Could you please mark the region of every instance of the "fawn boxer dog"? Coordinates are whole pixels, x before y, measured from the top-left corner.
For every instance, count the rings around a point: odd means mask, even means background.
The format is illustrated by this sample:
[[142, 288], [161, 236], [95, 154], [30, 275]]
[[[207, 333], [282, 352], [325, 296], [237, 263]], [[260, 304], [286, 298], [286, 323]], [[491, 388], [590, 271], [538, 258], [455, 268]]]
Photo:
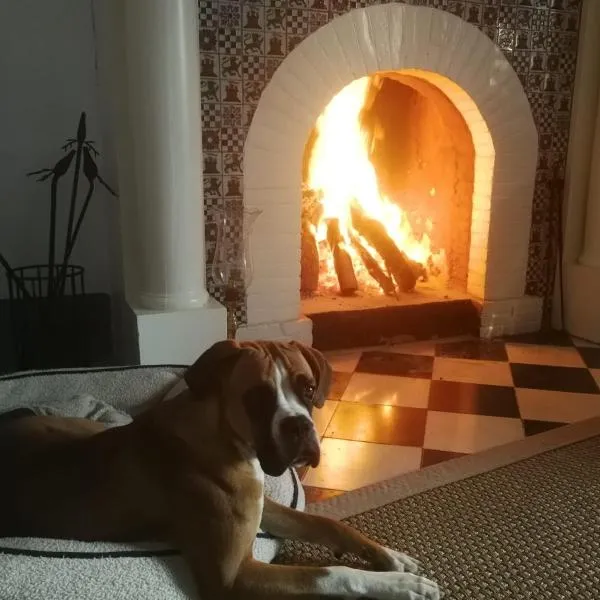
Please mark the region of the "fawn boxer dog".
[[[264, 473], [279, 477], [289, 466], [318, 465], [320, 457], [319, 440], [311, 416], [313, 408], [323, 407], [331, 379], [331, 368], [318, 351], [297, 343], [222, 341], [211, 347], [185, 372], [183, 390], [173, 398], [153, 405], [128, 425], [107, 429], [101, 424], [82, 419], [28, 416], [6, 421], [0, 429], [3, 492], [0, 496], [0, 536], [26, 536], [119, 541], [162, 539], [177, 543], [190, 567], [202, 600], [273, 600], [281, 598], [362, 598], [405, 600], [439, 600], [437, 584], [417, 575], [417, 563], [406, 555], [378, 544], [343, 523], [289, 509], [263, 497]], [[254, 561], [251, 548], [259, 527], [276, 536], [303, 540], [328, 546], [338, 554], [353, 553], [369, 561], [376, 570], [364, 571], [340, 566], [322, 567], [281, 566]]]

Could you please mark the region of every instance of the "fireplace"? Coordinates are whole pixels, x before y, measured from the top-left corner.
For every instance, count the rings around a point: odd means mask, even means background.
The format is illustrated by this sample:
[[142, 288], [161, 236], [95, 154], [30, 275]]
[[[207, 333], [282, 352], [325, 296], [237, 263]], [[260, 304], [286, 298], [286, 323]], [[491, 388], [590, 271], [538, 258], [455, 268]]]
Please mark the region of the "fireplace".
[[[132, 0], [126, 3], [108, 3], [98, 14], [98, 53], [109, 122], [113, 121], [121, 198], [125, 295], [137, 321], [142, 362], [179, 358], [183, 364], [225, 333], [224, 309], [211, 297], [222, 300], [223, 290], [212, 280], [210, 267], [215, 245], [214, 208], [227, 209], [230, 226], [224, 234], [233, 243], [240, 240], [244, 207], [263, 211], [251, 239], [255, 279], [237, 304], [237, 314], [246, 325], [239, 336], [311, 340], [311, 320], [303, 318], [300, 289], [303, 176], [303, 161], [311, 133], [328, 103], [346, 86], [365, 77], [392, 81], [398, 94], [420, 94], [439, 112], [444, 97], [447, 117], [467, 126], [472, 146], [472, 183], [466, 175], [460, 182], [474, 186], [453, 203], [438, 182], [429, 189], [437, 210], [457, 210], [450, 224], [455, 240], [439, 230], [440, 219], [431, 218], [430, 249], [444, 250], [448, 290], [463, 289], [482, 306], [483, 328], [499, 326], [507, 333], [539, 328], [541, 308], [550, 309], [557, 252], [557, 218], [569, 138], [582, 0], [503, 1], [475, 0], [414, 0], [378, 5], [370, 0], [241, 0], [173, 0], [176, 10], [159, 0]], [[386, 144], [370, 152], [382, 191], [394, 197], [394, 179], [379, 162]], [[573, 133], [577, 139], [594, 117], [580, 106]], [[588, 142], [575, 142], [574, 164], [585, 166]], [[582, 78], [593, 89], [591, 62], [583, 59]], [[461, 152], [460, 168], [470, 172], [468, 152]], [[407, 212], [406, 197], [391, 199]], [[569, 257], [579, 251], [568, 235]], [[576, 191], [569, 186], [569, 208]], [[577, 198], [584, 196], [583, 175]], [[416, 241], [424, 240], [417, 224]], [[418, 293], [429, 282], [417, 282]], [[568, 234], [578, 228], [570, 220]]]
[[[378, 192], [391, 197], [387, 205], [403, 210], [411, 228], [415, 249], [400, 248], [421, 281], [402, 284], [386, 269], [395, 284], [394, 293], [407, 296], [437, 285], [443, 294], [456, 291], [476, 299], [482, 308], [483, 325], [487, 327], [490, 316], [505, 333], [534, 330], [540, 326], [542, 298], [526, 295], [526, 274], [539, 137], [522, 83], [499, 47], [474, 26], [445, 11], [394, 3], [357, 9], [336, 18], [306, 38], [283, 61], [264, 90], [254, 113], [244, 148], [244, 204], [265, 212], [253, 235], [254, 279], [247, 296], [248, 331], [276, 329], [285, 336], [287, 326], [308, 336], [312, 324], [301, 319], [301, 264], [306, 264], [307, 250], [301, 251], [303, 229], [306, 235], [308, 198], [321, 195], [328, 183], [310, 181], [310, 153], [319, 149], [319, 117], [347, 86], [359, 88], [362, 128], [367, 134], [371, 162], [377, 167]], [[399, 130], [411, 131], [410, 142], [398, 147]], [[329, 219], [329, 247], [336, 236], [335, 215]], [[327, 231], [322, 227], [312, 232], [327, 245]], [[434, 170], [445, 155], [452, 168]], [[390, 155], [404, 161], [399, 168], [390, 168]], [[424, 236], [430, 237], [426, 256], [421, 256]], [[427, 113], [429, 124], [415, 118]], [[351, 240], [345, 238], [342, 245], [347, 248]], [[365, 242], [365, 223], [360, 241]], [[379, 265], [387, 266], [379, 254]], [[407, 112], [398, 116], [403, 105]]]

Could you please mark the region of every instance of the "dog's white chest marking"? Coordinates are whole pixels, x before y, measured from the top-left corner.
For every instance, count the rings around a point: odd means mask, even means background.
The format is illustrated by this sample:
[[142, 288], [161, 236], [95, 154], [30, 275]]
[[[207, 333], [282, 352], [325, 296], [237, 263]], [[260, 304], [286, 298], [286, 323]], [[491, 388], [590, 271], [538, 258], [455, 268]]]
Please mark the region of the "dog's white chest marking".
[[[262, 490], [264, 490], [265, 477], [258, 458], [254, 457], [256, 458], [251, 459], [250, 462], [255, 480], [260, 484]], [[264, 496], [265, 495], [261, 494], [259, 504], [259, 516], [262, 520], [262, 516], [264, 505]]]
[[310, 419], [310, 414], [307, 408], [299, 399], [294, 390], [287, 371], [280, 361], [274, 362], [274, 380], [277, 397], [277, 405], [273, 419], [273, 430], [275, 434], [278, 431], [279, 425], [284, 418], [289, 417], [304, 416]]
[[265, 481], [264, 473], [261, 467], [259, 460], [255, 457], [250, 460], [250, 464], [251, 464], [254, 477], [259, 484], [264, 487], [264, 479]]

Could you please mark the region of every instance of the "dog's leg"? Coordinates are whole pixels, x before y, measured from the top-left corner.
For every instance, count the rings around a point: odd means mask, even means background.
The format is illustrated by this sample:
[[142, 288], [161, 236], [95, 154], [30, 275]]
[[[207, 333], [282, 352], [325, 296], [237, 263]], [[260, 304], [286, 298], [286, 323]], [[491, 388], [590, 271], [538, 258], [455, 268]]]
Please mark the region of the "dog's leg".
[[416, 561], [405, 554], [382, 546], [345, 524], [328, 518], [312, 515], [283, 506], [265, 497], [265, 501], [261, 525], [262, 529], [278, 537], [300, 540], [325, 546], [331, 549], [338, 555], [346, 553], [352, 553], [368, 561], [378, 569], [389, 571], [406, 571], [410, 573], [417, 573], [419, 565]]
[[271, 565], [248, 559], [241, 566], [232, 591], [232, 596], [237, 600], [270, 600], [320, 598], [341, 598], [352, 599], [368, 597], [374, 600], [439, 600], [441, 596], [437, 584], [411, 573], [391, 572], [386, 573], [365, 571], [340, 566], [328, 567], [302, 567]]
[[247, 520], [237, 521], [233, 514], [226, 510], [221, 512], [225, 505], [211, 504], [211, 520], [198, 520], [198, 515], [206, 514], [208, 506], [202, 503], [200, 497], [191, 494], [187, 497], [178, 495], [179, 501], [172, 507], [177, 510], [173, 533], [192, 571], [197, 584], [200, 598], [208, 600], [307, 600], [315, 598], [358, 598], [367, 597], [377, 600], [439, 600], [440, 594], [436, 584], [413, 573], [396, 571], [384, 572], [370, 572], [338, 566], [330, 567], [304, 567], [271, 565], [252, 560], [251, 550], [256, 530]]

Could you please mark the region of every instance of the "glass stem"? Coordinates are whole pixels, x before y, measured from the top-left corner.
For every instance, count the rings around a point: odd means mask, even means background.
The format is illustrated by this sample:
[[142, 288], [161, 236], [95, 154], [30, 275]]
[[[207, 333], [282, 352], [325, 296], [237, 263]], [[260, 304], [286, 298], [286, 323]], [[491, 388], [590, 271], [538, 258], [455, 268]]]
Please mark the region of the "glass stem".
[[228, 285], [225, 291], [225, 304], [227, 311], [227, 337], [232, 340], [235, 339], [239, 323], [236, 313], [236, 308], [238, 307], [240, 295], [240, 291], [236, 285]]
[[227, 338], [231, 340], [235, 340], [236, 335], [238, 326], [238, 321], [235, 310], [236, 308], [236, 304], [232, 302], [228, 302], [226, 307], [227, 311]]

